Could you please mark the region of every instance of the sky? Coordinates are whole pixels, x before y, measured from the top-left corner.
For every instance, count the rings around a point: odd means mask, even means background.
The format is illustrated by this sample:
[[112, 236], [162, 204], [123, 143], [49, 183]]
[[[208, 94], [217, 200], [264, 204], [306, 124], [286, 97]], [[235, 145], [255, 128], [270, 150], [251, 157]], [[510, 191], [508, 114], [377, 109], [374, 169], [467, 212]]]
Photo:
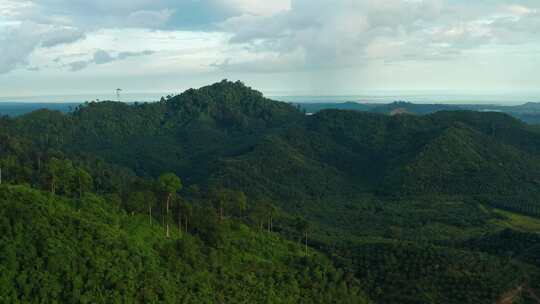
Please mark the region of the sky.
[[120, 88], [129, 93], [161, 92], [176, 93], [191, 87], [198, 87], [224, 79], [240, 80], [268, 95], [337, 95], [420, 92], [424, 94], [482, 94], [526, 96], [540, 96], [540, 0], [211, 0], [0, 0], [0, 96], [26, 96], [72, 94], [102, 94]]

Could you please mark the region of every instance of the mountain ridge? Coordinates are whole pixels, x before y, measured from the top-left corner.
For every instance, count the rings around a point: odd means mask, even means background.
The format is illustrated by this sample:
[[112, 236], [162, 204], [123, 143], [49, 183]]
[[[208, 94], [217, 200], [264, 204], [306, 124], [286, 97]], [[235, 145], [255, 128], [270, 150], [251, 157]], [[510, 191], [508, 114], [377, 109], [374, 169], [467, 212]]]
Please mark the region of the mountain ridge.
[[[265, 246], [254, 245], [249, 239], [266, 240], [266, 234], [276, 238], [274, 245], [284, 249], [288, 241], [303, 247], [304, 255], [319, 254], [322, 260], [308, 262], [312, 270], [298, 271], [308, 277], [321, 278], [320, 268], [326, 257], [337, 270], [340, 287], [330, 284], [329, 293], [340, 299], [350, 291], [366, 301], [362, 291], [372, 300], [382, 303], [491, 303], [529, 278], [533, 288], [540, 288], [540, 272], [527, 254], [508, 259], [498, 235], [504, 229], [537, 233], [540, 226], [539, 182], [540, 131], [506, 114], [468, 111], [443, 111], [427, 115], [396, 115], [329, 109], [308, 116], [293, 105], [270, 100], [241, 83], [224, 81], [164, 99], [160, 102], [127, 105], [115, 102], [90, 102], [67, 114], [44, 110], [14, 118], [0, 118], [0, 162], [4, 185], [24, 185], [18, 191], [53, 192], [51, 201], [67, 199], [76, 211], [81, 202], [102, 212], [101, 218], [81, 210], [90, 220], [115, 227], [111, 217], [130, 223], [126, 229], [151, 229], [136, 220], [153, 222], [153, 231], [163, 231], [164, 227], [189, 224], [185, 234], [197, 244], [175, 245], [165, 239], [162, 254], [172, 256], [169, 267], [182, 267], [181, 254], [188, 247], [200, 248], [189, 259], [211, 259], [208, 253], [221, 250], [228, 259], [240, 254], [235, 251], [245, 247], [254, 255], [245, 261], [259, 261]], [[177, 191], [171, 207], [161, 177], [180, 176], [183, 187]], [[525, 253], [536, 252], [536, 238], [525, 238], [520, 245]], [[21, 202], [15, 195], [3, 202], [17, 211]], [[223, 241], [240, 234], [245, 240], [228, 243], [230, 247], [220, 249]], [[9, 215], [9, 225], [19, 225], [24, 219]], [[226, 287], [218, 284], [204, 287], [224, 293]], [[304, 281], [295, 277], [293, 281], [319, 285], [320, 279]], [[291, 265], [295, 272], [305, 262], [301, 259]], [[254, 282], [264, 282], [270, 273], [266, 272]], [[211, 278], [221, 272], [205, 268]], [[485, 249], [488, 242], [494, 242], [497, 250]], [[242, 292], [236, 289], [229, 297], [236, 299]], [[19, 247], [9, 235], [4, 241]], [[237, 275], [236, 270], [227, 269], [226, 274]], [[428, 282], [417, 273], [424, 273], [430, 278]], [[320, 297], [321, 302], [333, 302], [327, 297]], [[287, 289], [291, 296], [299, 293]]]

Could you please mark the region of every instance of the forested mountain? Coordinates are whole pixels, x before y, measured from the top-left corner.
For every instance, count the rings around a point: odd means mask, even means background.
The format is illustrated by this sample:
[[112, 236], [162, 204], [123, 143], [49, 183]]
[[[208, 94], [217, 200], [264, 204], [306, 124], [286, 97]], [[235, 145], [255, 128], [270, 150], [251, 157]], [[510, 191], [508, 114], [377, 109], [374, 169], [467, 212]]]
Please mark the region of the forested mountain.
[[158, 226], [149, 224], [148, 217], [128, 215], [101, 198], [89, 194], [75, 200], [40, 193], [23, 186], [1, 186], [0, 207], [2, 235], [0, 239], [0, 303], [54, 302], [77, 303], [259, 303], [361, 303], [365, 300], [359, 292], [359, 284], [344, 277], [342, 272], [335, 269], [326, 258], [316, 254], [305, 257], [303, 248], [272, 235], [251, 230], [242, 224], [228, 220], [218, 224], [215, 214], [195, 210], [194, 219], [190, 229], [166, 238]]
[[[382, 114], [330, 109], [306, 116], [301, 109], [289, 104], [270, 100], [241, 83], [224, 81], [153, 103], [127, 105], [119, 102], [94, 102], [81, 105], [70, 114], [42, 110], [15, 118], [3, 117], [0, 121], [1, 215], [0, 260], [1, 302], [29, 302], [49, 298], [60, 301], [95, 302], [280, 303], [363, 303], [493, 303], [511, 293], [514, 303], [535, 303], [540, 290], [540, 271], [537, 257], [540, 226], [540, 131], [505, 114], [464, 111], [444, 111], [423, 116]], [[512, 249], [505, 239], [516, 240]]]
[[463, 111], [494, 112], [505, 113], [530, 124], [536, 124], [540, 123], [540, 103], [536, 102], [529, 102], [521, 105], [511, 106], [489, 104], [485, 105], [481, 104], [431, 104], [427, 103], [423, 104], [403, 101], [397, 101], [390, 103], [360, 103], [356, 102], [334, 103], [296, 103], [296, 106], [309, 113], [315, 113], [323, 110], [334, 109], [342, 109], [385, 114], [390, 115], [403, 114], [424, 115], [431, 114], [442, 111]]

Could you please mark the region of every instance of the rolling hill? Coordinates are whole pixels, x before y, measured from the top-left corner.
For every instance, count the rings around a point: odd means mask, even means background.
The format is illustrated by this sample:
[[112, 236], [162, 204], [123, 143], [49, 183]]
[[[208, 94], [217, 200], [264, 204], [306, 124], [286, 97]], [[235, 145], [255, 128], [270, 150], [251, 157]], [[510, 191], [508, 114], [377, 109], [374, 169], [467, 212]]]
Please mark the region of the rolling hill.
[[[185, 296], [223, 302], [253, 301], [288, 302], [304, 298], [305, 302], [340, 303], [349, 298], [354, 304], [369, 299], [377, 303], [491, 303], [525, 283], [535, 291], [540, 287], [539, 272], [534, 257], [540, 212], [540, 131], [504, 113], [465, 111], [444, 111], [423, 115], [394, 115], [330, 109], [307, 115], [291, 104], [273, 101], [239, 82], [224, 81], [156, 102], [129, 105], [115, 102], [86, 103], [68, 114], [47, 110], [0, 120], [0, 165], [3, 175], [3, 226], [13, 231], [1, 239], [9, 249], [0, 265], [11, 265], [4, 286], [12, 286], [19, 280], [30, 282], [28, 290], [21, 287], [5, 292], [13, 299], [39, 299], [40, 288], [32, 286], [37, 279], [60, 285], [77, 283], [95, 299], [95, 290], [113, 291], [117, 278], [102, 286], [94, 285], [114, 274], [100, 273], [101, 277], [87, 277], [43, 278], [48, 269], [47, 259], [54, 257], [55, 251], [47, 249], [55, 243], [74, 258], [83, 254], [77, 244], [83, 244], [90, 263], [119, 267], [128, 251], [135, 259], [151, 261], [153, 273], [144, 274], [139, 263], [128, 264], [131, 272], [118, 274], [136, 278], [146, 274], [161, 282], [150, 291], [156, 302], [172, 302]], [[168, 172], [178, 175], [184, 185], [169, 208], [169, 197], [161, 184], [161, 177]], [[524, 253], [508, 256], [503, 240], [508, 233], [525, 236], [518, 247]], [[167, 225], [193, 225], [180, 236], [152, 238]], [[29, 261], [38, 256], [42, 261], [35, 277], [17, 278], [16, 271], [29, 271]], [[24, 263], [12, 254], [36, 243], [38, 239], [48, 240], [29, 252]], [[141, 299], [134, 291], [142, 284], [135, 279], [125, 289], [127, 299]], [[98, 250], [120, 243], [124, 247], [98, 260]], [[69, 229], [48, 236], [46, 227], [55, 227], [67, 222]], [[184, 284], [186, 279], [190, 282], [167, 299], [165, 289]], [[277, 282], [284, 276], [294, 289], [282, 289]], [[303, 253], [299, 242], [309, 245], [311, 254]], [[76, 272], [74, 266], [64, 265], [66, 273]], [[216, 265], [205, 264], [217, 254]], [[191, 260], [198, 265], [189, 268], [184, 260]], [[239, 278], [253, 270], [256, 274], [244, 279]], [[196, 248], [184, 257], [185, 248]], [[43, 219], [43, 223], [30, 221], [34, 217]], [[253, 287], [240, 291], [241, 284]], [[523, 303], [535, 303], [524, 296]]]

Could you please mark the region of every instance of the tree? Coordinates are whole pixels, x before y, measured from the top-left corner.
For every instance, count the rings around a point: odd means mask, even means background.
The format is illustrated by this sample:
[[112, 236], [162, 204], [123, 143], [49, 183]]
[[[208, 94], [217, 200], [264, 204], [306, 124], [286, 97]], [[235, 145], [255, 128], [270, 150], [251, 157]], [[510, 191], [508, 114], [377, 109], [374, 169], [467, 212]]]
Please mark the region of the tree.
[[221, 187], [217, 188], [213, 188], [210, 193], [210, 199], [215, 208], [218, 210], [220, 221], [225, 217], [225, 211], [228, 210], [235, 215], [242, 216], [245, 211], [247, 207], [247, 197], [243, 191], [235, 191]]
[[216, 209], [218, 210], [219, 214], [219, 219], [223, 221], [224, 215], [224, 208], [225, 208], [228, 201], [228, 194], [226, 189], [221, 187], [219, 188], [215, 188], [211, 190], [211, 200]]
[[58, 190], [60, 190], [61, 194], [68, 196], [74, 196], [75, 193], [78, 193], [78, 187], [77, 183], [75, 179], [75, 174], [76, 172], [71, 161], [69, 160], [64, 160], [60, 162], [60, 170], [58, 178]]
[[310, 231], [311, 227], [310, 223], [304, 219], [302, 218], [297, 218], [296, 221], [296, 225], [298, 230], [302, 232], [304, 234], [305, 242], [305, 254], [307, 257], [308, 253], [308, 232]]
[[110, 205], [117, 209], [121, 208], [122, 204], [122, 199], [118, 193], [110, 193], [103, 195], [103, 196]]
[[181, 199], [177, 198], [176, 199], [177, 218], [178, 231], [179, 235], [182, 231], [182, 215], [183, 203]]
[[77, 168], [75, 172], [76, 180], [77, 180], [79, 197], [82, 197], [85, 192], [93, 190], [92, 189], [93, 182], [92, 178], [89, 173], [84, 170], [80, 168]]
[[193, 230], [192, 228], [193, 233], [200, 237], [204, 241], [213, 246], [215, 246], [223, 242], [223, 238], [224, 226], [220, 224], [219, 216], [214, 208], [208, 207], [201, 208], [195, 208], [193, 211], [192, 224]]
[[126, 210], [132, 214], [132, 216], [135, 212], [139, 213], [145, 209], [144, 205], [145, 203], [145, 197], [144, 192], [140, 191], [136, 191], [130, 193], [127, 198], [125, 205]]
[[239, 216], [242, 217], [244, 213], [247, 208], [247, 198], [244, 192], [242, 191], [237, 191], [235, 197], [236, 207], [238, 208]]
[[198, 198], [200, 195], [200, 187], [197, 185], [190, 185], [187, 189], [187, 195], [191, 198]]
[[266, 209], [264, 203], [257, 203], [253, 209], [250, 212], [249, 216], [251, 220], [252, 221], [256, 224], [260, 232], [261, 231], [263, 230], [263, 224], [265, 219], [267, 215]]
[[62, 167], [62, 161], [54, 157], [49, 160], [47, 168], [50, 180], [50, 190], [54, 195], [56, 192], [56, 190], [58, 178], [61, 173]]
[[[173, 173], [165, 173], [159, 177], [158, 183], [160, 188], [166, 195], [166, 215], [168, 221], [170, 212], [170, 203], [172, 196], [182, 188], [182, 184], [181, 180], [178, 176]], [[166, 236], [169, 237], [170, 235], [169, 224], [167, 221], [166, 226]]]
[[186, 234], [188, 231], [188, 226], [190, 218], [192, 218], [193, 214], [193, 206], [187, 202], [183, 204], [184, 223], [185, 229]]
[[267, 227], [268, 231], [271, 232], [273, 231], [273, 220], [277, 213], [277, 208], [271, 203], [269, 202], [265, 204], [265, 207], [268, 220]]
[[266, 229], [269, 233], [273, 231], [273, 219], [277, 213], [277, 208], [271, 203], [267, 201], [260, 201], [255, 204], [255, 207], [251, 211], [249, 216], [252, 221], [256, 223], [261, 232], [266, 222]]
[[156, 204], [156, 198], [153, 192], [147, 190], [143, 192], [144, 199], [147, 204], [148, 208], [149, 220], [149, 224], [152, 225], [152, 209]]

